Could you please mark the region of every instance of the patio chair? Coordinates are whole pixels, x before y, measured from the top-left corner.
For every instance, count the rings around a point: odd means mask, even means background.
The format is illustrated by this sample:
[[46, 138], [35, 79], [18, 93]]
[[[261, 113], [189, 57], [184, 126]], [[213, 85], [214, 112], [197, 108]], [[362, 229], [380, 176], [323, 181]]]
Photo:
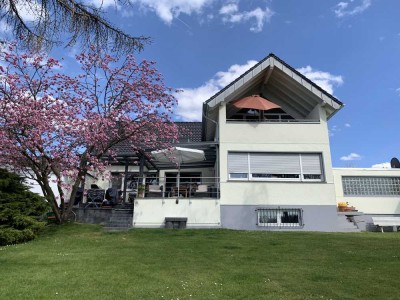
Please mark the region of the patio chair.
[[90, 206], [90, 205], [94, 205], [95, 207], [99, 207], [102, 205], [105, 195], [105, 190], [103, 189], [89, 189], [87, 192], [87, 205], [84, 207], [86, 208]]
[[119, 197], [118, 193], [118, 189], [114, 188], [108, 188], [106, 191], [105, 195], [105, 199], [107, 200], [109, 205], [113, 206], [117, 204], [118, 202]]
[[194, 194], [194, 197], [209, 197], [208, 189], [208, 185], [202, 184], [201, 184], [197, 186], [197, 189]]
[[148, 188], [147, 197], [162, 197], [162, 194], [163, 186], [157, 185], [149, 185]]

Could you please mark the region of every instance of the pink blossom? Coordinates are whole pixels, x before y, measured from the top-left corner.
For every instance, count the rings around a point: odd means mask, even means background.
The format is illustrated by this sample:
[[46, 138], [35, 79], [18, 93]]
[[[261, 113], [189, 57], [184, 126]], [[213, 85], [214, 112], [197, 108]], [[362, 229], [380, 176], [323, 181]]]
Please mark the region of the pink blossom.
[[[9, 165], [21, 170], [28, 169], [33, 171], [39, 184], [45, 189], [49, 186], [50, 175], [54, 173], [64, 205], [63, 187], [72, 186], [71, 199], [75, 196], [75, 192], [88, 171], [105, 172], [108, 163], [102, 157], [116, 157], [112, 147], [120, 142], [128, 142], [134, 149], [167, 147], [159, 140], [172, 141], [177, 139], [177, 130], [172, 121], [172, 114], [177, 102], [173, 95], [174, 90], [165, 86], [162, 77], [155, 68], [155, 63], [147, 61], [137, 62], [133, 56], [128, 56], [121, 62], [109, 55], [91, 49], [88, 53], [82, 53], [76, 56], [76, 60], [81, 66], [81, 73], [74, 77], [62, 73], [62, 66], [58, 61], [43, 54], [24, 53], [13, 42], [0, 49], [0, 60], [4, 61], [0, 69], [0, 165]], [[56, 198], [51, 191], [43, 191], [48, 201], [56, 207]], [[64, 212], [56, 211], [61, 218]]]

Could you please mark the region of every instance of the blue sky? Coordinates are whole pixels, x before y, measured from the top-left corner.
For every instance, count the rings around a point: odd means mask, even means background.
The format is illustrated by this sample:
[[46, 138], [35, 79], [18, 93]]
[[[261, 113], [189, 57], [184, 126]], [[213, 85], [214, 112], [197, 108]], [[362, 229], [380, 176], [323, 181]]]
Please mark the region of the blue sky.
[[[158, 68], [165, 78], [167, 85], [184, 90], [177, 97], [180, 103], [176, 113], [177, 120], [198, 121], [201, 115], [201, 103], [267, 55], [272, 52], [341, 100], [347, 105], [329, 121], [332, 159], [334, 167], [370, 167], [374, 165], [388, 163], [393, 156], [400, 156], [400, 47], [400, 23], [399, 19], [400, 1], [396, 0], [242, 0], [158, 0], [133, 0], [130, 7], [115, 6], [114, 0], [85, 0], [96, 5], [101, 5], [109, 21], [130, 34], [151, 36], [154, 41], [137, 56], [157, 61]], [[79, 49], [54, 49], [52, 54], [59, 57], [65, 55], [65, 69], [73, 73], [74, 67], [69, 57]]]

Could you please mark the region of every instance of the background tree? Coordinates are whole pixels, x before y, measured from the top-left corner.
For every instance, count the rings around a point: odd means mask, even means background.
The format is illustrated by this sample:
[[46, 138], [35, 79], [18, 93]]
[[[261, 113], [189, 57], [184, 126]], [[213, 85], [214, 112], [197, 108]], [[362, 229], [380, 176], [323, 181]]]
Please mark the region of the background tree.
[[[65, 45], [69, 46], [75, 44], [78, 40], [84, 46], [91, 44], [103, 49], [107, 49], [119, 52], [129, 53], [133, 50], [142, 50], [144, 44], [149, 43], [149, 38], [142, 36], [135, 37], [128, 34], [108, 22], [102, 15], [101, 7], [97, 8], [93, 5], [85, 4], [81, 1], [77, 0], [0, 0], [0, 20], [5, 21], [12, 30], [16, 38], [20, 38], [22, 43], [29, 48], [37, 50], [45, 48], [49, 49], [56, 44], [65, 44], [60, 41], [60, 36], [67, 39]], [[115, 4], [128, 4], [123, 0], [115, 0]], [[23, 16], [29, 15], [29, 20]]]
[[28, 241], [36, 237], [37, 233], [43, 228], [46, 223], [38, 221], [39, 217], [49, 210], [49, 206], [44, 198], [28, 190], [29, 188], [24, 183], [22, 178], [15, 174], [11, 173], [4, 169], [0, 169], [0, 246]]
[[[171, 89], [165, 87], [161, 76], [154, 67], [154, 63], [146, 61], [137, 64], [133, 56], [128, 56], [121, 62], [93, 47], [88, 52], [76, 56], [83, 72], [74, 78], [60, 73], [61, 65], [54, 59], [19, 51], [15, 44], [9, 44], [0, 51], [0, 165], [8, 165], [25, 172], [37, 181], [51, 206], [59, 223], [64, 222], [71, 211], [76, 192], [88, 171], [104, 171], [108, 163], [102, 159], [107, 156], [114, 157], [113, 146], [121, 142], [129, 143], [134, 149], [167, 147], [160, 140], [176, 140], [177, 130], [171, 119], [173, 107], [177, 104]], [[55, 175], [62, 209], [58, 206], [56, 196], [50, 187], [50, 174]], [[70, 192], [65, 193], [66, 187], [71, 187]]]

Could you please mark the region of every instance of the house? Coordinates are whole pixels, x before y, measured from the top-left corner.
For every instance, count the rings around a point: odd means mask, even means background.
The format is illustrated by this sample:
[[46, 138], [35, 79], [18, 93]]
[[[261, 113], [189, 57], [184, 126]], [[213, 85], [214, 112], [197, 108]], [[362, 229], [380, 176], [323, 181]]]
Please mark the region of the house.
[[[151, 149], [135, 152], [125, 145], [119, 145], [118, 162], [110, 166], [111, 178], [103, 180], [93, 177], [86, 179], [86, 188], [95, 183], [102, 189], [113, 188], [122, 191], [124, 202], [133, 202], [133, 227], [164, 227], [166, 218], [183, 218], [189, 228], [223, 228], [253, 230], [355, 231], [366, 230], [372, 215], [386, 214], [395, 215], [400, 213], [399, 170], [373, 170], [332, 169], [330, 146], [327, 121], [343, 107], [343, 103], [325, 91], [273, 54], [271, 54], [203, 103], [203, 122], [176, 122], [180, 132], [179, 147], [202, 149], [205, 153], [206, 160], [182, 165], [179, 174], [175, 164], [161, 163], [151, 159], [149, 154]], [[381, 199], [373, 198], [365, 199], [365, 193], [351, 193], [353, 184], [380, 186], [381, 196], [390, 197], [380, 208], [378, 203]], [[337, 203], [345, 199], [360, 212], [338, 213]], [[249, 98], [267, 103], [269, 109], [259, 109], [243, 105], [244, 100]], [[386, 186], [389, 180], [390, 192], [381, 190], [382, 185]], [[145, 185], [144, 198], [140, 198], [141, 185]], [[361, 209], [368, 215], [363, 216]]]

